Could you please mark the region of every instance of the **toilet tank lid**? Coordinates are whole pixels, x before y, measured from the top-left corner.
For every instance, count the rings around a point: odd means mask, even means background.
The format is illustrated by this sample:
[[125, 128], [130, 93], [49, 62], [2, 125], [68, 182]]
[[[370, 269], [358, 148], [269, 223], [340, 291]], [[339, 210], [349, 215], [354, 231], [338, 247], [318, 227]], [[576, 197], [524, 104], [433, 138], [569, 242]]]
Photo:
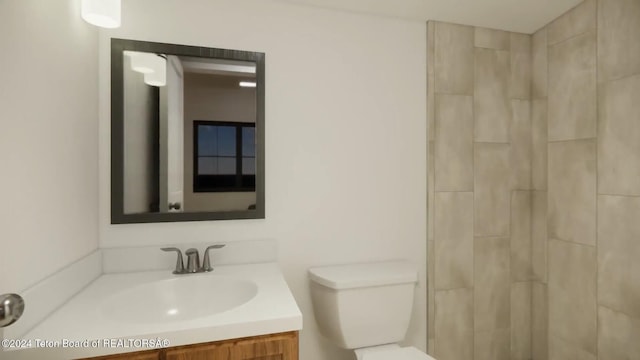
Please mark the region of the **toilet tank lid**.
[[309, 276], [312, 281], [336, 290], [344, 289], [379, 286], [417, 282], [418, 278], [417, 268], [413, 265], [407, 262], [401, 261], [395, 261], [391, 262], [385, 262], [341, 265], [309, 268]]

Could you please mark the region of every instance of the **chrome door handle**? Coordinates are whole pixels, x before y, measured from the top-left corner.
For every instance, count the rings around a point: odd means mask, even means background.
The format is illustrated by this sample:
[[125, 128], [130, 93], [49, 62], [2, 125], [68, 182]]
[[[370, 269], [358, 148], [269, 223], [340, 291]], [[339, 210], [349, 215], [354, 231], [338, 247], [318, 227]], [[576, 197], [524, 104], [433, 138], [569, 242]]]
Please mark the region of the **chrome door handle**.
[[24, 300], [20, 295], [14, 294], [5, 294], [0, 296], [0, 328], [8, 326], [16, 322], [23, 314], [25, 305]]

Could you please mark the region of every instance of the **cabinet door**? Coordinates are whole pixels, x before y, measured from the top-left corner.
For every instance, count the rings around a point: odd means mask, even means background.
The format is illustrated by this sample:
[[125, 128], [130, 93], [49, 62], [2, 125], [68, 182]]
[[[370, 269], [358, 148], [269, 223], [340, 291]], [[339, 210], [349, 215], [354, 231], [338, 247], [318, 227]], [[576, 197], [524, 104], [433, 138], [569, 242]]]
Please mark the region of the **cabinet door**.
[[212, 343], [202, 345], [190, 346], [173, 349], [167, 349], [165, 353], [165, 360], [235, 360], [232, 356], [233, 343]]
[[156, 350], [154, 351], [148, 351], [129, 353], [114, 355], [110, 355], [98, 357], [83, 359], [86, 360], [156, 360], [160, 359], [160, 351]]
[[233, 360], [298, 360], [298, 332], [292, 332], [262, 337], [248, 339], [237, 344], [234, 348]]
[[298, 360], [298, 336], [297, 332], [287, 333], [218, 342], [173, 348], [165, 350], [165, 360]]

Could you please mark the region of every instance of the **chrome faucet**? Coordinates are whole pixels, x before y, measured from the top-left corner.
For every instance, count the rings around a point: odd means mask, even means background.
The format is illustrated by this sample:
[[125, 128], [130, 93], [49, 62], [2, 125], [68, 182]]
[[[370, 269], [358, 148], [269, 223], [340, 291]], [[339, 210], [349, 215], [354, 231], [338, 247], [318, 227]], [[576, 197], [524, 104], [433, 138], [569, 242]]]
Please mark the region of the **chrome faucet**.
[[202, 265], [200, 267], [199, 253], [197, 249], [193, 248], [186, 250], [185, 254], [187, 257], [187, 266], [185, 270], [182, 253], [178, 248], [173, 247], [161, 248], [162, 251], [166, 251], [168, 252], [173, 251], [177, 252], [177, 256], [176, 267], [172, 274], [184, 274], [205, 272], [209, 272], [213, 270], [210, 259], [209, 252], [210, 249], [218, 249], [224, 247], [224, 244], [216, 244], [207, 247], [204, 252], [204, 257]]

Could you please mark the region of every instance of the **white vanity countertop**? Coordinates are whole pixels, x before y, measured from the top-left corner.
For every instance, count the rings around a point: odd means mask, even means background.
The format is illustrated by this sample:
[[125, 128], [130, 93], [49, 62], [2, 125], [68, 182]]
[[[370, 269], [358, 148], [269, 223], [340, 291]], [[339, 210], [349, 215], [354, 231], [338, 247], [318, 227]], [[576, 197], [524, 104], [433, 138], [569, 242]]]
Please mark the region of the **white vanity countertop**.
[[[5, 352], [12, 359], [64, 359], [90, 357], [119, 353], [147, 350], [155, 347], [139, 347], [140, 342], [133, 339], [168, 340], [169, 346], [176, 346], [298, 330], [302, 329], [302, 316], [277, 264], [273, 263], [217, 266], [212, 273], [174, 275], [168, 270], [117, 274], [106, 274], [101, 276], [24, 336], [24, 341], [31, 341], [32, 348]], [[118, 292], [160, 280], [186, 278], [196, 276], [234, 278], [240, 280], [249, 280], [257, 285], [257, 293], [251, 300], [228, 311], [181, 321], [125, 322], [105, 316], [105, 306], [108, 306], [110, 297]], [[101, 346], [70, 347], [68, 341], [86, 341], [98, 340]], [[151, 298], [133, 298], [130, 302], [152, 302]], [[112, 344], [105, 347], [105, 339]], [[45, 347], [43, 340], [51, 341]], [[108, 309], [112, 312], [118, 309]], [[61, 346], [67, 342], [67, 347]], [[129, 347], [122, 346], [129, 343]]]

